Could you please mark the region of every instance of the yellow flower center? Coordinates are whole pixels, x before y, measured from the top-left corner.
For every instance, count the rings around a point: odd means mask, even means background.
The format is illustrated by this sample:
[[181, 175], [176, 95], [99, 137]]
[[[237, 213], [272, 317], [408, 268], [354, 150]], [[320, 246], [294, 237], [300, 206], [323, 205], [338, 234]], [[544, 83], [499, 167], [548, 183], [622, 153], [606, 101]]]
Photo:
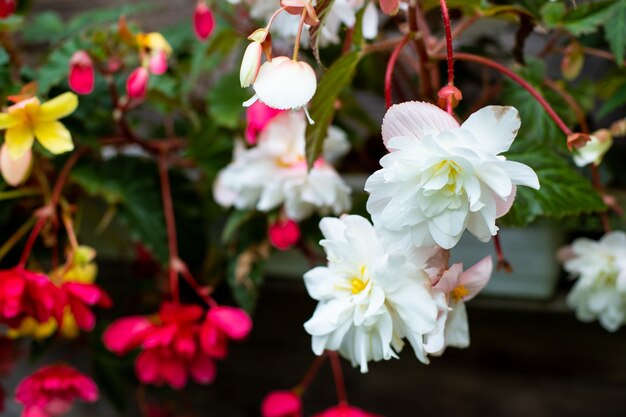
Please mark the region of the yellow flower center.
[[457, 302], [461, 301], [462, 299], [468, 295], [469, 295], [469, 290], [464, 286], [462, 285], [458, 285], [451, 293], [451, 297]]
[[350, 281], [351, 287], [351, 291], [354, 295], [358, 294], [366, 288], [370, 280], [365, 277], [367, 270], [366, 266], [362, 265], [360, 269], [358, 276], [354, 276]]
[[458, 177], [462, 171], [462, 167], [454, 161], [450, 160], [443, 160], [437, 164], [434, 168], [434, 172], [433, 176], [446, 175], [448, 176], [448, 180], [446, 185], [444, 186], [447, 191], [451, 193], [457, 193], [457, 183]]

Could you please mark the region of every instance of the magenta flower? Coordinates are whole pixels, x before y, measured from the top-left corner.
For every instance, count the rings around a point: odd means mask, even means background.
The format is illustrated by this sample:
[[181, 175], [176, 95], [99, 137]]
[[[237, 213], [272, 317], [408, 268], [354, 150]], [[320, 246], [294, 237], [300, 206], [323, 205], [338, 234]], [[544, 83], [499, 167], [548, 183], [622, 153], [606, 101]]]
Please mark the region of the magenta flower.
[[5, 18], [11, 15], [15, 12], [16, 6], [16, 1], [14, 0], [0, 0], [0, 18]]
[[95, 314], [91, 311], [90, 306], [97, 306], [103, 308], [110, 308], [112, 305], [112, 301], [106, 292], [98, 286], [94, 284], [74, 282], [65, 282], [61, 287], [65, 295], [67, 303], [74, 317], [79, 328], [89, 331], [93, 330], [96, 320]]
[[268, 227], [268, 234], [270, 242], [273, 246], [280, 250], [287, 250], [296, 244], [301, 239], [301, 231], [299, 225], [294, 221], [290, 219], [279, 219]]
[[63, 292], [51, 282], [46, 275], [29, 271], [20, 267], [0, 271], [0, 322], [16, 329], [24, 318], [30, 317], [41, 323], [45, 323], [52, 317], [61, 322], [65, 305], [65, 298]]
[[330, 408], [320, 413], [313, 416], [314, 417], [382, 417], [382, 416], [370, 413], [364, 410], [345, 404], [341, 404]]
[[15, 399], [25, 407], [21, 417], [54, 417], [63, 415], [70, 410], [74, 400], [78, 399], [88, 402], [96, 402], [99, 395], [97, 386], [92, 379], [67, 365], [61, 364], [43, 367], [23, 380], [16, 388]]
[[204, 1], [200, 0], [197, 4], [194, 13], [194, 27], [195, 33], [199, 40], [204, 41], [210, 36], [213, 31], [215, 24], [214, 16], [211, 10]]
[[78, 94], [84, 95], [89, 94], [93, 91], [95, 78], [93, 63], [89, 55], [84, 50], [80, 50], [75, 52], [69, 62], [70, 68], [68, 82], [71, 89]]
[[301, 398], [292, 391], [272, 391], [264, 398], [261, 407], [261, 413], [262, 417], [302, 417], [302, 403]]
[[272, 108], [261, 102], [257, 101], [246, 109], [247, 124], [246, 133], [245, 131], [246, 141], [251, 145], [257, 144], [257, 137], [260, 132], [263, 131], [267, 124], [278, 115], [283, 113], [284, 111]]
[[147, 90], [150, 74], [147, 68], [143, 67], [138, 67], [130, 74], [128, 78], [126, 83], [126, 87], [127, 93], [130, 98], [138, 99], [142, 99], [145, 97]]

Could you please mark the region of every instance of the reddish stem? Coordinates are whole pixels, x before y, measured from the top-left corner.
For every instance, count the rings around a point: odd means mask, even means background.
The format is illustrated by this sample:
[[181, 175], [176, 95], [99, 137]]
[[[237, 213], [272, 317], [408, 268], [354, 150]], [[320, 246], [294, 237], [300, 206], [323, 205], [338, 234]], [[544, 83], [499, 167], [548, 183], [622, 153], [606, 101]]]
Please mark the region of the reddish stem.
[[[448, 85], [454, 85], [454, 59], [452, 39], [451, 25], [448, 8], [445, 0], [440, 0], [441, 10], [443, 23], [444, 25], [447, 53]], [[449, 104], [449, 113], [451, 113], [451, 104]], [[449, 99], [449, 103], [451, 103], [451, 99]]]
[[179, 269], [176, 264], [179, 259], [178, 254], [175, 218], [168, 169], [167, 154], [164, 150], [158, 157], [158, 166], [161, 185], [161, 191], [167, 232], [169, 256], [169, 284], [173, 299], [177, 302], [180, 300], [179, 292], [178, 277]]
[[[493, 68], [510, 78], [531, 94], [545, 110], [549, 116], [558, 126], [562, 130], [566, 136], [572, 135], [573, 133], [570, 128], [566, 125], [541, 94], [531, 85], [525, 80], [517, 74], [503, 65], [484, 57], [472, 54], [459, 52], [455, 54], [455, 59], [465, 61], [474, 62]], [[445, 56], [438, 55], [433, 57], [440, 60], [448, 58]]]
[[427, 27], [420, 27], [420, 22], [425, 21], [425, 19], [419, 19], [418, 17], [421, 11], [418, 7], [416, 0], [412, 0], [409, 4], [408, 15], [408, 20], [410, 32], [414, 37], [414, 45], [419, 57], [419, 65], [420, 91], [422, 98], [428, 98], [434, 96], [433, 87], [430, 82], [430, 77], [426, 67], [429, 63], [429, 58], [426, 45]]
[[392, 97], [391, 86], [392, 78], [396, 63], [399, 56], [402, 50], [407, 43], [411, 35], [407, 34], [402, 39], [400, 43], [396, 46], [391, 55], [388, 62], [385, 75], [385, 85], [384, 89], [386, 105], [387, 109], [391, 107], [392, 103]]
[[309, 367], [301, 381], [294, 389], [299, 395], [303, 394], [316, 376], [321, 366], [326, 360], [328, 355], [325, 353], [320, 356], [316, 357]]
[[495, 235], [493, 240], [494, 242], [494, 246], [496, 253], [497, 261], [498, 261], [496, 269], [499, 270], [504, 270], [508, 273], [512, 273], [513, 269], [511, 265], [506, 258], [503, 253], [503, 252], [499, 236], [499, 234]]
[[343, 374], [340, 361], [337, 352], [333, 351], [327, 351], [330, 361], [332, 369], [333, 375], [334, 380], [337, 392], [338, 402], [341, 405], [347, 405], [348, 403], [345, 385]]
[[[604, 195], [604, 191], [601, 179], [599, 170], [599, 166], [592, 162], [591, 167], [592, 183], [594, 187], [600, 195]], [[608, 213], [606, 211], [598, 213], [603, 229], [605, 233], [609, 233], [612, 229], [610, 224], [609, 217]]]

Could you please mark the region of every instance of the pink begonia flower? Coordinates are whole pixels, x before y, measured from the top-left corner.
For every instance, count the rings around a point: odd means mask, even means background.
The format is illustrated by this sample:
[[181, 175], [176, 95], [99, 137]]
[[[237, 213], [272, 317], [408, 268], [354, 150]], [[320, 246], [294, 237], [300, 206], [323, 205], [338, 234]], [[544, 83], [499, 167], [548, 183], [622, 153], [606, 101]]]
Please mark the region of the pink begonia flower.
[[32, 164], [32, 150], [28, 149], [22, 156], [16, 159], [11, 158], [7, 144], [3, 143], [0, 149], [0, 172], [4, 180], [11, 186], [15, 187], [23, 183], [28, 178]]
[[93, 63], [88, 53], [80, 49], [79, 51], [75, 52], [69, 62], [70, 68], [68, 82], [71, 89], [78, 94], [84, 95], [89, 94], [93, 91], [95, 80], [95, 76]]
[[195, 33], [199, 40], [204, 41], [210, 36], [213, 31], [215, 24], [214, 16], [211, 10], [207, 5], [205, 1], [199, 0], [194, 11], [194, 27]]
[[261, 404], [261, 413], [262, 417], [302, 417], [302, 399], [292, 391], [272, 391], [266, 395]]
[[269, 226], [268, 233], [270, 244], [280, 250], [287, 250], [296, 244], [301, 239], [301, 231], [298, 223], [290, 219], [280, 219]]
[[79, 372], [68, 365], [61, 364], [43, 367], [23, 380], [16, 388], [15, 399], [25, 407], [21, 417], [58, 417], [69, 411], [74, 401], [78, 399], [91, 403], [97, 401], [99, 395], [97, 386], [91, 378]]
[[359, 408], [348, 405], [343, 405], [341, 404], [330, 408], [324, 411], [314, 415], [313, 417], [382, 417], [382, 416], [368, 412]]
[[380, 0], [380, 5], [383, 12], [388, 15], [394, 15], [398, 12], [399, 8], [400, 2], [399, 0]]
[[190, 375], [197, 383], [206, 384], [213, 382], [216, 374], [214, 359], [222, 359], [227, 355], [227, 339], [239, 340], [247, 335], [251, 327], [251, 320], [241, 309], [217, 306], [211, 308], [203, 321], [204, 311], [198, 306], [167, 302], [162, 305], [157, 318], [151, 321], [141, 317], [126, 317], [115, 322], [104, 332], [103, 339], [106, 347], [120, 356], [135, 348], [142, 348], [134, 367], [141, 383], [160, 385], [166, 384], [175, 389], [183, 389]]
[[258, 135], [264, 130], [268, 123], [274, 119], [277, 116], [283, 113], [284, 111], [272, 108], [261, 102], [257, 101], [249, 107], [246, 110], [247, 125], [245, 133], [247, 143], [251, 145], [256, 144]]
[[152, 74], [157, 75], [161, 75], [165, 73], [168, 68], [167, 55], [165, 51], [156, 51], [150, 55], [149, 64], [149, 69]]
[[29, 271], [19, 267], [0, 271], [0, 323], [6, 324], [11, 328], [17, 328], [23, 319], [30, 317], [41, 323], [45, 323], [52, 317], [61, 322], [65, 305], [65, 298], [63, 292], [51, 282], [46, 275]]
[[488, 283], [493, 270], [493, 262], [491, 257], [487, 256], [470, 268], [463, 272], [463, 265], [459, 263], [453, 265], [441, 275], [437, 282], [433, 282], [433, 289], [444, 292], [447, 296], [450, 310], [447, 315], [444, 336], [444, 347], [449, 346], [460, 348], [466, 348], [470, 345], [469, 327], [465, 303], [475, 297]]
[[138, 67], [130, 74], [128, 78], [126, 83], [126, 87], [127, 93], [130, 98], [138, 99], [142, 99], [145, 97], [147, 90], [150, 74], [147, 68], [143, 67]]
[[61, 287], [64, 292], [69, 307], [78, 327], [84, 330], [90, 331], [94, 328], [96, 320], [94, 313], [90, 310], [89, 306], [97, 306], [103, 308], [110, 308], [112, 305], [112, 301], [106, 292], [98, 286], [94, 284], [74, 282], [64, 282]]
[[5, 18], [11, 15], [15, 12], [16, 6], [16, 1], [14, 0], [0, 0], [0, 18]]

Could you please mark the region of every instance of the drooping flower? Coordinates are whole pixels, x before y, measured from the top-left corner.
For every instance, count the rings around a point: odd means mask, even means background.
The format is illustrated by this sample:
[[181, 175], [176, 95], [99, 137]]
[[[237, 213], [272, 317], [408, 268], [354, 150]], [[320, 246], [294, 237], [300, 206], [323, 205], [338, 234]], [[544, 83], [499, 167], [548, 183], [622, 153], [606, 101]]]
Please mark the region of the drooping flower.
[[443, 274], [434, 284], [434, 289], [444, 292], [447, 296], [447, 303], [450, 309], [447, 316], [444, 335], [445, 339], [445, 346], [464, 348], [468, 347], [470, 343], [468, 319], [466, 310], [465, 303], [475, 297], [484, 287], [490, 279], [493, 268], [493, 263], [491, 257], [489, 256], [484, 258], [466, 271], [463, 271], [463, 265], [459, 263], [453, 265], [443, 273]]
[[360, 365], [361, 372], [368, 372], [368, 362], [396, 358], [404, 344], [402, 339], [406, 338], [412, 346], [418, 359], [424, 363], [428, 362], [427, 354], [440, 351], [444, 338], [436, 342], [428, 340], [429, 335], [442, 334], [445, 320], [445, 297], [443, 293], [433, 291], [429, 277], [424, 270], [424, 262], [412, 263], [420, 256], [408, 257], [397, 247], [383, 245], [370, 222], [360, 216], [346, 214], [340, 218], [323, 218], [319, 225], [325, 239], [320, 242], [327, 254], [328, 267], [315, 267], [303, 276], [310, 296], [319, 302], [312, 318], [304, 324], [305, 330], [312, 335], [312, 349], [315, 354], [321, 355], [325, 349], [337, 351], [352, 362], [353, 366]]
[[16, 6], [16, 0], [0, 0], [0, 18], [5, 18], [11, 15], [15, 12]]
[[61, 319], [65, 303], [64, 295], [61, 290], [54, 285], [46, 275], [29, 271], [20, 267], [0, 271], [0, 323], [5, 324], [12, 328], [18, 328], [24, 319], [31, 318], [41, 324], [48, 322], [49, 318]]
[[292, 247], [300, 240], [301, 234], [300, 228], [295, 221], [288, 219], [279, 219], [268, 227], [268, 234], [270, 242], [274, 247], [280, 250], [286, 250]]
[[263, 47], [261, 43], [257, 42], [251, 42], [245, 50], [240, 69], [240, 84], [243, 89], [253, 84], [256, 80], [260, 69], [263, 52]]
[[189, 377], [201, 384], [209, 384], [215, 379], [216, 369], [214, 360], [226, 358], [228, 340], [242, 340], [248, 333], [252, 324], [249, 317], [239, 309], [228, 307], [213, 307], [202, 321], [204, 311], [196, 305], [184, 305], [166, 302], [162, 306], [157, 317], [152, 318], [130, 317], [117, 320], [109, 326], [103, 335], [103, 340], [107, 348], [118, 355], [123, 355], [136, 348], [141, 347], [141, 351], [135, 363], [135, 370], [141, 383], [160, 385], [166, 384], [175, 389], [182, 389], [186, 384]]
[[577, 166], [582, 167], [592, 163], [599, 166], [604, 156], [611, 147], [613, 143], [613, 139], [610, 131], [606, 129], [601, 129], [592, 134], [589, 141], [588, 141], [581, 147], [575, 150], [573, 156], [574, 161]]
[[375, 224], [396, 239], [407, 240], [418, 247], [436, 244], [446, 249], [454, 247], [466, 228], [481, 241], [487, 241], [497, 233], [496, 219], [508, 212], [514, 200], [517, 184], [539, 189], [538, 178], [531, 168], [523, 164], [508, 160], [500, 154], [508, 150], [520, 126], [518, 112], [512, 107], [488, 106], [473, 114], [460, 126], [454, 118], [434, 105], [418, 102], [409, 102], [391, 107], [384, 119], [382, 129], [383, 142], [391, 151], [381, 159], [382, 168], [373, 174], [367, 181], [365, 188], [370, 194], [367, 207]]
[[270, 121], [283, 112], [283, 111], [269, 107], [261, 102], [257, 101], [246, 109], [246, 115], [247, 125], [245, 133], [246, 140], [248, 144], [253, 145], [257, 143], [257, 137], [260, 132], [262, 132]]
[[43, 367], [23, 380], [18, 386], [15, 393], [15, 399], [24, 406], [23, 417], [56, 417], [68, 413], [76, 399], [91, 403], [97, 401], [99, 395], [97, 386], [92, 379], [69, 366], [64, 364]]
[[265, 62], [260, 68], [253, 85], [256, 96], [244, 103], [245, 107], [251, 106], [257, 99], [270, 107], [281, 110], [287, 110], [305, 108], [315, 93], [317, 86], [317, 79], [313, 68], [306, 62], [293, 60], [285, 56], [280, 56]]
[[300, 397], [292, 391], [272, 391], [266, 395], [261, 404], [261, 417], [302, 417], [302, 401]]
[[78, 94], [84, 95], [89, 94], [93, 91], [95, 80], [95, 76], [93, 63], [88, 53], [82, 50], [75, 52], [69, 62], [70, 69], [69, 73], [68, 82], [71, 89]]
[[575, 240], [563, 257], [565, 270], [578, 278], [567, 298], [568, 305], [575, 310], [579, 320], [589, 322], [597, 319], [606, 330], [614, 332], [626, 321], [626, 233], [619, 231], [615, 231], [606, 234], [598, 241], [582, 238]]
[[58, 154], [70, 151], [74, 148], [70, 132], [57, 120], [72, 114], [78, 105], [78, 100], [75, 94], [67, 92], [46, 102], [42, 103], [35, 97], [21, 101], [9, 107], [7, 113], [0, 113], [0, 130], [6, 130], [5, 139], [11, 159], [19, 159], [31, 149], [36, 138], [43, 147], [54, 154]]
[[143, 99], [145, 96], [147, 91], [150, 74], [147, 68], [143, 67], [138, 67], [131, 73], [127, 79], [126, 86], [127, 94], [130, 98], [139, 99]]
[[203, 41], [207, 39], [213, 31], [215, 24], [214, 16], [211, 10], [207, 5], [205, 1], [199, 0], [194, 11], [194, 29], [195, 33], [199, 40]]
[[314, 415], [313, 417], [382, 417], [382, 416], [368, 412], [359, 408], [350, 405], [344, 404], [340, 404]]
[[147, 65], [151, 73], [156, 75], [160, 75], [166, 72], [168, 68], [167, 58], [172, 54], [172, 48], [163, 35], [157, 32], [153, 32], [149, 33], [140, 33], [136, 35], [136, 39], [141, 51], [147, 55], [148, 65]]
[[29, 148], [21, 157], [15, 159], [11, 158], [7, 144], [3, 143], [0, 148], [0, 172], [4, 180], [11, 186], [15, 187], [23, 183], [28, 179], [32, 164], [32, 152]]
[[[295, 221], [301, 221], [316, 212], [322, 214], [333, 213], [338, 215], [347, 211], [350, 207], [350, 190], [332, 166], [322, 159], [316, 162], [313, 168], [309, 172], [305, 159], [305, 138], [306, 122], [303, 112], [285, 112], [271, 119], [260, 134], [257, 146], [248, 149], [238, 146], [235, 150], [234, 161], [220, 172], [214, 186], [214, 197], [219, 204], [225, 207], [233, 206], [242, 210], [255, 208], [260, 211], [267, 212], [278, 208], [283, 204], [285, 216]], [[337, 137], [337, 141], [345, 140], [345, 135], [338, 134], [336, 129], [329, 129], [329, 136]]]

